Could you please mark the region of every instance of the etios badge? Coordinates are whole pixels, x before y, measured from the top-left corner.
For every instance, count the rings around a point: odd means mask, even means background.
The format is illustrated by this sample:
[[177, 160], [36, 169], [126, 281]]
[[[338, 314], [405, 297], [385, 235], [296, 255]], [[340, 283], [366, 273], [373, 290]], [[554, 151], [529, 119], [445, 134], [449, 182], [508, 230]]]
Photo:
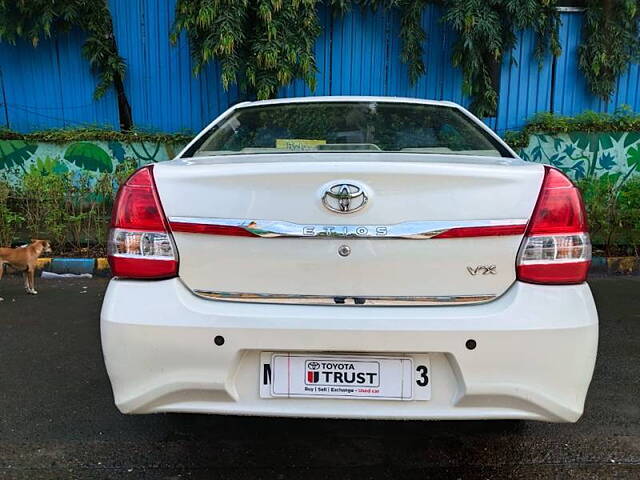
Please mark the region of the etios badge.
[[368, 198], [363, 189], [355, 184], [337, 184], [330, 187], [325, 191], [322, 197], [323, 205], [328, 209], [334, 212], [343, 214], [356, 212], [361, 209], [366, 205]]

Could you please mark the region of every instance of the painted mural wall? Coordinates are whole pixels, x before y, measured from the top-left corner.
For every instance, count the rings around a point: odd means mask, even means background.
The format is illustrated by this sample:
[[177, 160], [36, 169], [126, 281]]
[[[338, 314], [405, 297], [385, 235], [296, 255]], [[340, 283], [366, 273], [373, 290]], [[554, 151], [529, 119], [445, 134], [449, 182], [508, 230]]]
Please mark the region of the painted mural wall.
[[528, 146], [518, 152], [524, 160], [548, 164], [559, 168], [576, 181], [584, 178], [608, 176], [617, 183], [622, 184], [634, 175], [640, 175], [640, 132], [616, 132], [596, 133], [574, 132], [563, 134], [534, 134], [530, 136]]
[[4, 178], [15, 185], [25, 173], [38, 172], [43, 175], [54, 174], [86, 174], [98, 176], [105, 173], [113, 173], [119, 164], [132, 160], [139, 166], [151, 163], [155, 163], [173, 158], [181, 149], [184, 145], [178, 145], [150, 142], [138, 142], [126, 143], [118, 141], [79, 141], [61, 145], [46, 143], [29, 143], [22, 140], [0, 140], [0, 178]]
[[[132, 159], [138, 166], [170, 160], [183, 148], [183, 144], [168, 144], [156, 142], [86, 141], [71, 142], [67, 144], [31, 143], [20, 140], [0, 140], [0, 177], [14, 184], [27, 172], [38, 172], [44, 175], [50, 174], [81, 173], [98, 176], [103, 173], [113, 173], [118, 165]], [[534, 134], [530, 136], [528, 146], [517, 152], [524, 160], [552, 165], [559, 168], [575, 180], [590, 177], [608, 176], [621, 184], [635, 175], [640, 175], [640, 132], [583, 133], [577, 132], [565, 134]]]

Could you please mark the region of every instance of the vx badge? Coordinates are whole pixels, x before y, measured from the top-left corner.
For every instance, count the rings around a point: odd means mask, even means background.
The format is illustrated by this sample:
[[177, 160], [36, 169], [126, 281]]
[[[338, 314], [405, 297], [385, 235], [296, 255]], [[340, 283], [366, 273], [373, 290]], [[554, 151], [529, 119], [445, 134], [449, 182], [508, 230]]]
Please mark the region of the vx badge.
[[480, 265], [474, 268], [468, 266], [467, 269], [468, 273], [473, 276], [480, 275], [496, 275], [496, 265]]

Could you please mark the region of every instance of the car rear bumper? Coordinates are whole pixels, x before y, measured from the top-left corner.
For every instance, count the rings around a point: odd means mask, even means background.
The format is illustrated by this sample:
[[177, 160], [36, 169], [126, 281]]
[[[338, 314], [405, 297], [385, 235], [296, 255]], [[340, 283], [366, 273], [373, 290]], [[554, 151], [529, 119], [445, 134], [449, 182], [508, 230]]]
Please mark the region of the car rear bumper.
[[[588, 285], [546, 286], [516, 283], [501, 298], [486, 304], [469, 306], [417, 307], [314, 306], [241, 304], [201, 299], [192, 294], [179, 279], [156, 281], [134, 281], [113, 279], [108, 287], [101, 314], [102, 345], [107, 369], [112, 385], [116, 404], [123, 413], [186, 412], [288, 416], [405, 419], [524, 419], [574, 422], [581, 416], [596, 357], [598, 331], [597, 314]], [[409, 354], [430, 353], [432, 396], [429, 401], [401, 401], [280, 398], [263, 400], [259, 394], [259, 359], [261, 351]], [[223, 336], [226, 342], [220, 347], [213, 341], [216, 336]], [[471, 338], [478, 346], [472, 351], [464, 345]]]

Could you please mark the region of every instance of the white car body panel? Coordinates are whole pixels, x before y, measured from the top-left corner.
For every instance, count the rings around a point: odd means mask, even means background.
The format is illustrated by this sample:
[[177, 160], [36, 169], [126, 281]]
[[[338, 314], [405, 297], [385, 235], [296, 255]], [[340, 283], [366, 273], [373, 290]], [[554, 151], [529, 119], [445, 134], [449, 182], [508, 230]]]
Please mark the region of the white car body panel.
[[[595, 364], [598, 336], [598, 316], [588, 285], [536, 285], [516, 280], [516, 261], [527, 223], [532, 216], [545, 174], [544, 166], [522, 161], [507, 145], [503, 146], [515, 158], [407, 152], [373, 152], [243, 153], [185, 158], [154, 165], [153, 176], [163, 211], [174, 231], [166, 232], [179, 258], [178, 277], [162, 280], [130, 280], [115, 278], [109, 284], [101, 314], [102, 347], [117, 406], [124, 413], [183, 412], [312, 417], [400, 419], [524, 419], [574, 423], [581, 415]], [[260, 373], [265, 352], [428, 359], [431, 371], [429, 399], [389, 400], [354, 398], [265, 398]], [[210, 127], [243, 107], [309, 102], [387, 102], [441, 105], [458, 109], [493, 138], [503, 143], [486, 125], [459, 106], [449, 102], [383, 97], [313, 97], [238, 104], [221, 115]], [[359, 210], [345, 215], [328, 210], [321, 199], [329, 187], [354, 184], [369, 197]], [[271, 225], [290, 233], [247, 236], [177, 230], [178, 223], [239, 227]], [[432, 233], [441, 229], [469, 226], [522, 225], [518, 234], [437, 239]], [[351, 234], [305, 238], [300, 232], [328, 227]], [[432, 232], [424, 235], [374, 235], [370, 232], [401, 231], [407, 225]], [[182, 157], [205, 133], [207, 128], [180, 153]], [[366, 235], [352, 234], [367, 225]]]
[[[512, 418], [553, 421], [576, 421], [582, 412], [595, 361], [598, 328], [595, 308], [588, 285], [544, 286], [516, 282], [503, 297], [482, 305], [438, 307], [372, 307], [240, 304], [211, 301], [195, 297], [178, 278], [155, 282], [112, 280], [107, 291], [102, 312], [102, 345], [117, 407], [125, 413], [182, 412], [291, 416], [397, 419], [477, 419]], [[322, 399], [263, 399], [259, 397], [259, 357], [260, 351], [378, 353], [430, 353], [432, 370], [432, 399], [427, 401], [389, 401]], [[469, 339], [477, 340], [477, 348], [469, 351], [464, 344]], [[224, 336], [225, 344], [217, 347], [214, 337]]]
[[[154, 174], [165, 212], [169, 218], [188, 216], [196, 219], [219, 218], [286, 221], [306, 225], [320, 224], [343, 225], [386, 225], [415, 221], [440, 221], [522, 219], [526, 223], [534, 207], [544, 174], [542, 165], [517, 161], [479, 163], [437, 156], [425, 162], [424, 155], [400, 154], [321, 153], [317, 154], [286, 154], [286, 160], [278, 163], [258, 163], [261, 155], [252, 155], [253, 163], [236, 163], [214, 164], [198, 159], [160, 164], [155, 167]], [[198, 290], [271, 294], [353, 296], [473, 295], [480, 294], [501, 295], [515, 280], [514, 263], [523, 235], [475, 238], [417, 240], [377, 239], [259, 239], [174, 232], [174, 239], [181, 255], [180, 276], [191, 289]], [[350, 182], [362, 185], [369, 197], [366, 208], [348, 215], [337, 215], [323, 207], [320, 198], [327, 185]], [[496, 265], [495, 275], [471, 276], [466, 267], [476, 268], [479, 264]], [[347, 243], [353, 251], [347, 258], [339, 257], [337, 249]]]

